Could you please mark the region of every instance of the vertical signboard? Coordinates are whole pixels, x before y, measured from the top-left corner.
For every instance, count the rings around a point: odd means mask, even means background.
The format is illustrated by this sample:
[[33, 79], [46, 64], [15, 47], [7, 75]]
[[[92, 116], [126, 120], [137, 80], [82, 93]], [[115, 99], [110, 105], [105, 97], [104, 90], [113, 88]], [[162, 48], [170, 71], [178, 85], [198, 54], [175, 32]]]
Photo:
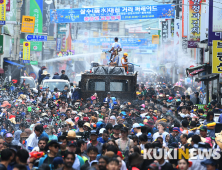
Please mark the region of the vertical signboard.
[[34, 33], [35, 17], [28, 16], [24, 16], [24, 14], [22, 17], [22, 21], [21, 32], [30, 33]]
[[180, 19], [175, 19], [174, 22], [174, 47], [175, 51], [178, 51], [179, 50], [179, 46], [180, 34], [179, 36], [180, 32]]
[[30, 63], [30, 42], [23, 42], [23, 63]]
[[176, 19], [179, 19], [179, 14], [182, 10], [182, 0], [176, 0]]
[[53, 36], [54, 32], [54, 24], [51, 24], [50, 21], [50, 9], [55, 9], [54, 2], [51, 0], [52, 1], [47, 0], [43, 0], [43, 33], [47, 33], [48, 38], [49, 37]]
[[[30, 16], [34, 16], [35, 18], [35, 28], [34, 33], [42, 33], [43, 29], [42, 31], [43, 25], [43, 0], [30, 0]], [[42, 51], [42, 42], [31, 42], [31, 51]]]
[[200, 34], [201, 18], [201, 4], [202, 0], [190, 0], [189, 3], [189, 36], [188, 41], [200, 41]]
[[0, 0], [0, 25], [5, 25], [6, 15], [6, 0]]
[[159, 44], [159, 35], [152, 35], [152, 44]]
[[213, 0], [213, 32], [222, 32], [222, 19], [221, 14], [222, 4], [221, 0]]
[[61, 38], [57, 38], [57, 40], [56, 51], [61, 51]]
[[3, 54], [4, 43], [3, 39], [4, 41], [4, 36], [2, 35], [0, 35], [0, 54]]
[[182, 37], [187, 37], [188, 31], [188, 0], [182, 0], [182, 5], [183, 3], [182, 8]]
[[222, 41], [217, 40], [213, 40], [213, 49], [212, 64], [212, 73], [222, 73]]
[[10, 11], [10, 0], [7, 0], [6, 5], [6, 11]]
[[168, 21], [162, 21], [162, 42], [165, 43], [167, 41], [168, 37]]
[[208, 30], [208, 46], [212, 46], [212, 40], [220, 40], [220, 33], [216, 32], [213, 32], [213, 7], [214, 3], [213, 0], [210, 0], [209, 3], [209, 15]]

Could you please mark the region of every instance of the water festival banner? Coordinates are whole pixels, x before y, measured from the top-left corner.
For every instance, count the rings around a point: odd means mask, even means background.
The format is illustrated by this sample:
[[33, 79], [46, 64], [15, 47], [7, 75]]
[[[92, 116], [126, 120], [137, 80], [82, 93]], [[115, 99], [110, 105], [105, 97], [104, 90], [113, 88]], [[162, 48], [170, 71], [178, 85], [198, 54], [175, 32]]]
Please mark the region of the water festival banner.
[[[155, 49], [157, 48], [157, 44], [152, 44], [152, 41], [147, 39], [131, 38], [120, 38], [119, 40], [119, 44], [120, 42], [122, 48], [126, 49]], [[112, 38], [87, 38], [89, 39], [81, 40], [73, 40], [72, 43], [81, 43], [89, 45], [95, 45], [110, 46], [110, 48], [113, 42], [114, 44], [114, 39]]]
[[145, 19], [155, 19], [157, 18], [170, 19], [175, 17], [175, 5], [169, 4], [163, 5], [155, 5], [137, 6], [133, 6], [111, 7], [105, 7], [87, 8], [83, 8], [61, 9], [54, 9], [50, 10], [50, 22], [53, 23], [64, 23], [85, 22], [103, 22], [112, 21], [131, 20], [140, 19], [138, 20]]

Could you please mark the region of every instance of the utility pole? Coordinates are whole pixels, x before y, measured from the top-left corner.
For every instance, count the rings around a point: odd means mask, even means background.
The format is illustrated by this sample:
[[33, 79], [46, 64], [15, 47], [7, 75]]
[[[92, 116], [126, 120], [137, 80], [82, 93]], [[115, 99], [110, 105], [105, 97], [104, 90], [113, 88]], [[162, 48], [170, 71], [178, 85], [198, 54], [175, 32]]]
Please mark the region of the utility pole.
[[15, 34], [14, 39], [14, 58], [15, 60], [19, 60], [20, 46], [20, 26], [21, 22], [20, 24], [21, 13], [21, 9], [23, 2], [23, 0], [17, 0], [16, 13], [16, 25], [14, 27], [14, 36]]

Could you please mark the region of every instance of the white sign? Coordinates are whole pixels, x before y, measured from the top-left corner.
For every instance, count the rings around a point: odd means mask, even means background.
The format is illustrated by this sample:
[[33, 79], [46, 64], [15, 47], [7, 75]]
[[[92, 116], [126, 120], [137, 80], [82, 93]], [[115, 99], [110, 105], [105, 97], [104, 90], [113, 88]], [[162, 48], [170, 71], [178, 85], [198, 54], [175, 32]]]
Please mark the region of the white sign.
[[214, 0], [213, 3], [213, 32], [222, 32], [222, 14], [221, 16], [222, 12], [222, 5], [221, 0]]

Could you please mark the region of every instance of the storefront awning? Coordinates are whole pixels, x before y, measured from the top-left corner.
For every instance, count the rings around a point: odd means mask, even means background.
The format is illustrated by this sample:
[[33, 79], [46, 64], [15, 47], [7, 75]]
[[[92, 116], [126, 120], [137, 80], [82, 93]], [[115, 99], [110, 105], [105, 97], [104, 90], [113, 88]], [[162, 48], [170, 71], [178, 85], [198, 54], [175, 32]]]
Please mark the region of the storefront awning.
[[198, 82], [203, 81], [211, 81], [216, 79], [219, 78], [219, 74], [218, 74], [212, 73], [214, 74], [208, 74], [203, 76], [199, 76], [199, 77], [194, 80]]
[[13, 65], [17, 66], [22, 68], [25, 67], [25, 66], [14, 62], [6, 59], [4, 59], [4, 62], [6, 62]]
[[205, 71], [206, 69], [206, 64], [201, 65], [199, 66], [186, 68], [186, 72], [188, 78], [189, 74], [191, 76], [193, 76]]

